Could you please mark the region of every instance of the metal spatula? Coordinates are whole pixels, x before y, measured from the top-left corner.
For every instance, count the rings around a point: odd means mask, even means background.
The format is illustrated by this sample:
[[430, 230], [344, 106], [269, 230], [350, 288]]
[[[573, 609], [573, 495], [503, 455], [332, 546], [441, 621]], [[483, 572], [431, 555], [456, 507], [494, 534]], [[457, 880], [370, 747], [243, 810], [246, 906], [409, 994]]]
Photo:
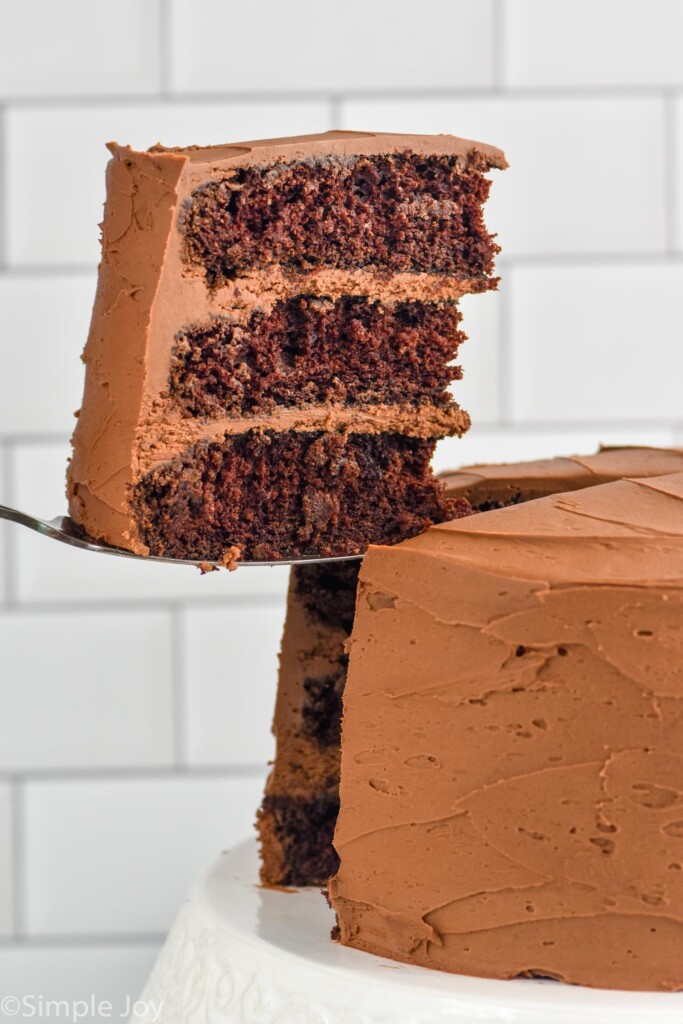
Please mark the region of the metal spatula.
[[[5, 519], [33, 530], [47, 537], [75, 547], [98, 553], [159, 563], [197, 566], [203, 568], [209, 566], [221, 567], [221, 563], [203, 559], [180, 559], [152, 556], [145, 556], [89, 539], [69, 516], [58, 516], [48, 521], [0, 504], [0, 519]], [[336, 557], [303, 557], [270, 561], [239, 561], [238, 566], [272, 566], [286, 564], [294, 565], [357, 560], [362, 555], [344, 555]]]

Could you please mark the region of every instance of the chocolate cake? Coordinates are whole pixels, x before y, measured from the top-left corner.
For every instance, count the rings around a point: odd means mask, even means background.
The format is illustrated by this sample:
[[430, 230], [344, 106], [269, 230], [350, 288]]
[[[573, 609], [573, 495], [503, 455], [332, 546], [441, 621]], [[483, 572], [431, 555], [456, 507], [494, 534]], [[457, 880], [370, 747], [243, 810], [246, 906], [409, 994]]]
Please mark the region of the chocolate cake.
[[414, 136], [334, 131], [327, 134], [202, 148], [134, 150], [111, 144], [98, 289], [87, 346], [85, 394], [74, 437], [68, 484], [70, 514], [90, 535], [141, 554], [220, 561], [348, 554], [364, 551], [370, 541], [393, 543], [455, 513], [429, 470], [436, 439], [467, 430], [470, 418], [454, 403], [449, 384], [461, 374], [454, 362], [463, 338], [457, 301], [464, 294], [496, 288], [493, 264], [498, 247], [483, 223], [482, 208], [490, 187], [487, 171], [507, 166], [499, 149], [449, 136]]
[[340, 811], [334, 839], [341, 865], [329, 889], [342, 943], [394, 959], [452, 972], [500, 978], [543, 976], [596, 987], [651, 990], [683, 988], [683, 565], [683, 471], [670, 475], [618, 481], [499, 508], [434, 528], [394, 547], [371, 547], [362, 564], [344, 700]]
[[[325, 885], [339, 863], [332, 842], [339, 806], [339, 773], [342, 697], [348, 660], [345, 648], [353, 623], [359, 562], [322, 566], [297, 566], [292, 569], [280, 664], [278, 692], [273, 728], [277, 743], [276, 757], [258, 819], [262, 856], [262, 880], [271, 885]], [[521, 463], [473, 466], [443, 474], [447, 496], [459, 503], [460, 514], [466, 513], [468, 501], [472, 511], [484, 511], [556, 493], [571, 491], [631, 476], [656, 476], [683, 470], [683, 450], [643, 448], [603, 448], [595, 455], [566, 457]]]

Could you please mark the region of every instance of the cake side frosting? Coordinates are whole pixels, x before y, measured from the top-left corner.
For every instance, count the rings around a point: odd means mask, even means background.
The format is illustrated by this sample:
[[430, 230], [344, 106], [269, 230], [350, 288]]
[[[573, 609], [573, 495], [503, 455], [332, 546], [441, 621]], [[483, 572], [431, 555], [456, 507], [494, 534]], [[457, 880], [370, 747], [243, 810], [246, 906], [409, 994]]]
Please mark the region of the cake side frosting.
[[362, 566], [344, 704], [340, 813], [334, 840], [342, 865], [329, 887], [343, 942], [385, 956], [445, 970], [495, 977], [538, 974], [599, 987], [643, 989], [683, 988], [683, 760], [679, 754], [683, 729], [683, 472], [667, 476], [616, 482], [496, 510], [434, 528], [393, 548], [370, 548]]
[[148, 344], [158, 315], [157, 301], [165, 274], [165, 260], [178, 203], [177, 189], [185, 161], [175, 156], [162, 161], [143, 154], [129, 160], [117, 152], [107, 166], [107, 196], [102, 227], [102, 259], [88, 340], [82, 357], [86, 367], [84, 399], [72, 440], [73, 453], [68, 472], [69, 511], [72, 517], [95, 536], [143, 552], [128, 510], [128, 488], [137, 471], [138, 431], [146, 416], [153, 356]]
[[[345, 660], [340, 667], [339, 656], [351, 630], [356, 595], [341, 587], [334, 573], [320, 573], [316, 566], [301, 566], [292, 571], [278, 682], [278, 703], [273, 728], [277, 743], [274, 766], [267, 789], [268, 797], [278, 796], [278, 813], [266, 802], [261, 820], [264, 881], [277, 884], [325, 884], [327, 877], [320, 867], [335, 862], [331, 833], [338, 810], [339, 750], [327, 746], [316, 760], [316, 745], [311, 743], [307, 723], [318, 717], [326, 732], [341, 733], [341, 697], [345, 683]], [[683, 451], [677, 449], [632, 448], [604, 449], [594, 454], [517, 463], [467, 467], [442, 474], [449, 498], [470, 500], [476, 513], [494, 505], [527, 500], [552, 493], [568, 491], [629, 475], [647, 476], [683, 470]], [[334, 701], [317, 708], [307, 703], [306, 688], [314, 677], [321, 692], [334, 693]], [[328, 662], [316, 660], [311, 652], [319, 648], [326, 637], [336, 666], [332, 672]], [[326, 793], [324, 827], [320, 827], [320, 797]], [[334, 628], [329, 626], [330, 608], [337, 609], [338, 619]], [[303, 812], [302, 778], [311, 810]], [[310, 764], [319, 765], [320, 773], [309, 771]], [[300, 770], [305, 764], [307, 773], [302, 777]], [[301, 751], [301, 744], [307, 750], [305, 759]]]
[[[342, 297], [377, 300], [391, 314], [400, 304], [413, 303], [425, 310], [428, 303], [445, 310], [462, 294], [496, 286], [485, 274], [431, 273], [371, 265], [359, 266], [247, 266], [209, 286], [203, 268], [189, 259], [183, 224], [198, 192], [209, 182], [219, 183], [228, 198], [240, 173], [257, 175], [255, 195], [293, 167], [335, 167], [345, 174], [361, 160], [410, 158], [439, 160], [465, 174], [505, 164], [503, 155], [493, 148], [448, 136], [409, 136], [335, 132], [322, 135], [215, 147], [168, 150], [158, 146], [142, 153], [112, 143], [98, 290], [86, 352], [86, 392], [74, 438], [68, 485], [71, 516], [93, 535], [144, 554], [149, 551], [131, 504], [134, 486], [143, 476], [183, 455], [200, 465], [206, 445], [226, 440], [229, 459], [232, 434], [266, 430], [310, 432], [322, 429], [371, 435], [388, 432], [430, 439], [467, 430], [470, 418], [454, 404], [431, 404], [423, 398], [412, 408], [408, 402], [363, 400], [363, 381], [353, 383], [361, 402], [349, 405], [349, 390], [322, 402], [325, 386], [304, 409], [272, 405], [269, 410], [190, 414], [172, 395], [171, 371], [181, 337], [203, 337], [208, 330], [244, 332], [255, 314], [264, 315], [297, 296], [317, 295], [330, 305]], [[409, 204], [401, 215], [418, 223], [420, 218]], [[437, 216], [439, 200], [434, 198], [428, 217]]]

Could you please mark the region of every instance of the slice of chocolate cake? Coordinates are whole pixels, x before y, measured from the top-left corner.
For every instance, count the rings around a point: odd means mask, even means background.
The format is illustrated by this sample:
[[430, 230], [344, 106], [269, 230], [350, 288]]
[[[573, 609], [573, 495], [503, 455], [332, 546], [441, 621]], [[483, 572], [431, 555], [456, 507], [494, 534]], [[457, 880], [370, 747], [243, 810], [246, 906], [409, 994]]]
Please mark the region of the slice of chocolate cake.
[[209, 560], [264, 559], [362, 552], [370, 541], [393, 543], [451, 515], [451, 507], [429, 466], [436, 439], [467, 430], [470, 418], [455, 404], [448, 386], [461, 374], [454, 362], [463, 336], [457, 302], [461, 295], [496, 287], [492, 264], [498, 248], [483, 224], [482, 207], [491, 186], [485, 172], [506, 166], [503, 154], [492, 147], [448, 136], [408, 136], [336, 131], [320, 135], [203, 148], [134, 150], [111, 144], [98, 290], [87, 347], [85, 395], [73, 441], [68, 488], [71, 515], [89, 534], [138, 553]]
[[[276, 757], [258, 819], [262, 858], [262, 879], [265, 883], [287, 885], [325, 885], [338, 864], [332, 838], [339, 807], [339, 772], [342, 698], [348, 659], [344, 649], [350, 635], [355, 606], [358, 562], [335, 566], [297, 566], [292, 571], [281, 657], [277, 702], [273, 728], [277, 743]], [[645, 477], [683, 471], [683, 450], [643, 448], [606, 448], [593, 455], [564, 457], [530, 462], [467, 467], [443, 474], [447, 496], [458, 503], [459, 513], [483, 511], [632, 476]]]
[[683, 989], [683, 628], [683, 472], [670, 475], [618, 481], [493, 510], [433, 528], [394, 547], [370, 547], [362, 565], [345, 692], [341, 771], [341, 806], [334, 839], [341, 866], [329, 889], [342, 943], [394, 959], [452, 972], [499, 978], [542, 976], [591, 986], [630, 989]]

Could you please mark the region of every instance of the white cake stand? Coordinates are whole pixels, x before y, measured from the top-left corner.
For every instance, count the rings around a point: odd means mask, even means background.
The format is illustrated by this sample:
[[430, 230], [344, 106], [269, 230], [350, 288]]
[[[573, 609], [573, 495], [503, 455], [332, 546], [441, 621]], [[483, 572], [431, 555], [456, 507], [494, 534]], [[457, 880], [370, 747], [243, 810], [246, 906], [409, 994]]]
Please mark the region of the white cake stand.
[[303, 889], [292, 893], [259, 888], [257, 842], [250, 840], [225, 853], [195, 885], [170, 932], [138, 1006], [141, 1012], [133, 1017], [135, 1024], [444, 1024], [658, 1024], [683, 1024], [683, 993], [638, 993], [586, 989], [548, 981], [524, 980], [505, 982], [451, 975], [400, 964], [339, 946], [329, 939], [334, 917], [317, 889]]

